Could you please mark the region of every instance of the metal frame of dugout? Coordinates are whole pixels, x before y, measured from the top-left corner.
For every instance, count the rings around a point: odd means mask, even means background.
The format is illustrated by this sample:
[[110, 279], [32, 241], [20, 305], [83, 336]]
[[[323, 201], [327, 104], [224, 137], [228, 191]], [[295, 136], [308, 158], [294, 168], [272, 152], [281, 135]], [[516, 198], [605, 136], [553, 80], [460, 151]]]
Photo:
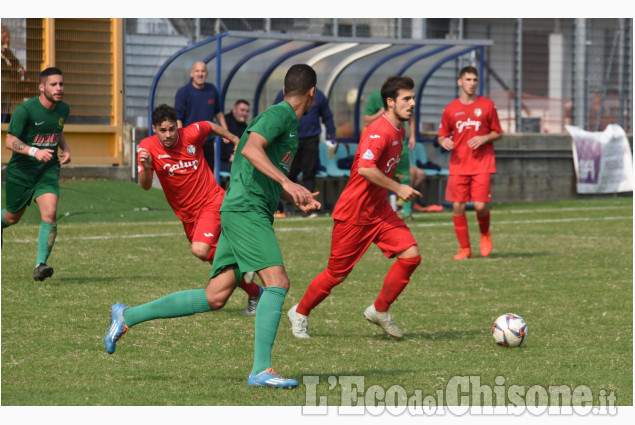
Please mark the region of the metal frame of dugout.
[[[318, 86], [328, 98], [338, 132], [338, 140], [342, 143], [358, 143], [363, 121], [363, 104], [369, 95], [380, 88], [387, 77], [394, 75], [407, 75], [414, 79], [417, 103], [415, 108], [416, 128], [420, 129], [420, 119], [426, 87], [443, 66], [455, 66], [457, 58], [465, 58], [467, 63], [475, 64], [484, 80], [484, 48], [494, 44], [491, 40], [415, 39], [353, 38], [253, 32], [230, 31], [189, 46], [179, 51], [164, 63], [155, 76], [151, 87], [147, 122], [151, 123], [151, 113], [155, 106], [164, 103], [172, 105], [177, 89], [189, 81], [189, 70], [195, 61], [207, 63], [209, 75], [208, 80], [214, 82], [219, 91], [222, 110], [228, 111], [238, 99], [247, 99], [251, 104], [253, 116], [270, 106], [281, 88], [286, 70], [295, 63], [306, 63], [317, 71]], [[328, 176], [322, 184], [323, 203], [327, 210], [334, 204], [343, 186], [337, 181], [329, 182]], [[220, 150], [216, 149], [215, 178], [220, 182]], [[430, 142], [431, 138], [424, 139], [418, 130], [417, 142]], [[483, 94], [483, 85], [479, 85], [479, 94]], [[148, 133], [153, 134], [150, 124]]]

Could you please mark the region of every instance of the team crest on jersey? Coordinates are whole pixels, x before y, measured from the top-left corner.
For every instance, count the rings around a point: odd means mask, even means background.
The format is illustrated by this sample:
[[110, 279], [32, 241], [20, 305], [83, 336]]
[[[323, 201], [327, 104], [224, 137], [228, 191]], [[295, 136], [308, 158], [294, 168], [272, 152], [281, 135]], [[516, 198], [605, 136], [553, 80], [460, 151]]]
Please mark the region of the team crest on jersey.
[[480, 108], [476, 108], [474, 111], [474, 113], [476, 117], [480, 117], [482, 114], [482, 110]]
[[368, 150], [362, 155], [362, 158], [366, 160], [370, 160], [374, 159], [374, 156], [371, 150], [370, 149], [366, 149]]
[[187, 148], [187, 152], [191, 155], [195, 155], [196, 153], [196, 146], [192, 145], [189, 145]]
[[288, 150], [280, 161], [280, 163], [283, 168], [284, 169], [286, 174], [288, 174], [290, 170], [291, 162], [292, 164], [294, 156], [293, 153], [289, 150]]
[[58, 122], [58, 126], [59, 128], [63, 128], [64, 126], [64, 118], [60, 118]]

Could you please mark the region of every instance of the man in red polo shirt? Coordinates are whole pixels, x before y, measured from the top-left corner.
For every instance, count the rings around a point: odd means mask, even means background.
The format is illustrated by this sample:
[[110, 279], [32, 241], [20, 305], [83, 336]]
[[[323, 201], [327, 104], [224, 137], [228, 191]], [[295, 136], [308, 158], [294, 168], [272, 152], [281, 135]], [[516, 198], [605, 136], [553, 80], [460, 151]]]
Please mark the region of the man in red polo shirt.
[[332, 289], [344, 280], [372, 243], [376, 244], [387, 258], [397, 257], [385, 279], [378, 297], [364, 312], [365, 319], [379, 326], [388, 334], [399, 339], [404, 334], [393, 322], [388, 309], [405, 288], [421, 259], [415, 239], [407, 226], [394, 211], [387, 200], [389, 190], [405, 201], [411, 201], [417, 196], [421, 197], [421, 193], [407, 185], [399, 183], [392, 178], [400, 161], [405, 133], [402, 123], [409, 120], [414, 110], [414, 83], [410, 77], [391, 77], [382, 85], [381, 92], [386, 112], [370, 124], [362, 136], [352, 165], [350, 179], [337, 202], [332, 215], [334, 219], [330, 255], [327, 268], [311, 282], [299, 304], [292, 307], [288, 313], [293, 335], [299, 338], [308, 338], [308, 314], [330, 294]]
[[472, 258], [472, 254], [465, 211], [467, 202], [473, 201], [481, 237], [480, 254], [485, 258], [492, 252], [492, 244], [490, 228], [490, 213], [487, 204], [491, 199], [491, 174], [496, 173], [494, 149], [493, 142], [503, 136], [494, 102], [476, 94], [478, 83], [478, 71], [472, 65], [461, 69], [457, 83], [460, 88], [460, 94], [458, 98], [446, 106], [443, 112], [438, 135], [438, 142], [444, 149], [452, 151], [449, 164], [449, 174], [445, 198], [453, 203], [453, 215], [454, 227], [460, 248], [454, 259], [463, 259]]

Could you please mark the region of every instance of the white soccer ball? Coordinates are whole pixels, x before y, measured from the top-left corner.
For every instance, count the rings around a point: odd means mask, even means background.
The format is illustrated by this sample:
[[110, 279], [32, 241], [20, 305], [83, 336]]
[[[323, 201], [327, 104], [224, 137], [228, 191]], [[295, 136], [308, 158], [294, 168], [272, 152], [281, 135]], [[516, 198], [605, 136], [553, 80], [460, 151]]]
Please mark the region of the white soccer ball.
[[524, 342], [528, 334], [527, 324], [522, 317], [513, 313], [507, 313], [498, 317], [492, 326], [492, 335], [494, 340], [498, 345], [511, 348], [521, 346]]

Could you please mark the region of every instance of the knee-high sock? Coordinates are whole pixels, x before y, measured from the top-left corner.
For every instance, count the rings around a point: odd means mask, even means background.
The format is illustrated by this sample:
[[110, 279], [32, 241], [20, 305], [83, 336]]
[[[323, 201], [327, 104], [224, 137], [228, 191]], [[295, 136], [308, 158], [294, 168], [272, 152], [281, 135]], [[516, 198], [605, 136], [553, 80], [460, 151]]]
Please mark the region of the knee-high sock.
[[339, 284], [344, 280], [335, 277], [326, 269], [315, 277], [307, 289], [296, 309], [297, 313], [308, 316], [310, 314], [311, 310], [318, 306], [331, 292], [332, 288]]
[[239, 285], [240, 288], [245, 291], [250, 298], [257, 297], [260, 293], [261, 289], [259, 285], [253, 282], [249, 283], [249, 284], [245, 282], [244, 278]]
[[384, 283], [379, 295], [374, 304], [376, 311], [381, 312], [387, 311], [391, 305], [405, 288], [409, 282], [412, 274], [421, 261], [421, 255], [409, 258], [398, 258], [390, 269], [384, 281]]
[[211, 311], [204, 289], [197, 289], [193, 290], [186, 290], [173, 293], [158, 299], [141, 305], [128, 308], [124, 311], [124, 319], [127, 326], [131, 327], [135, 325], [149, 320], [170, 318], [186, 316]]
[[257, 374], [272, 366], [271, 357], [271, 353], [279, 325], [282, 309], [287, 292], [287, 290], [277, 287], [268, 287], [264, 289], [256, 310], [255, 325], [255, 336], [254, 359], [252, 370], [252, 374]]
[[489, 209], [485, 215], [481, 216], [477, 214], [477, 218], [479, 226], [480, 233], [484, 235], [488, 233], [489, 232], [490, 222], [490, 212]]
[[458, 216], [453, 216], [454, 227], [455, 231], [459, 244], [461, 248], [470, 248], [470, 243], [468, 227], [466, 215], [464, 214]]
[[42, 263], [46, 264], [49, 256], [53, 247], [55, 241], [57, 230], [57, 224], [48, 222], [42, 221], [39, 231], [38, 238], [38, 245], [36, 266]]

